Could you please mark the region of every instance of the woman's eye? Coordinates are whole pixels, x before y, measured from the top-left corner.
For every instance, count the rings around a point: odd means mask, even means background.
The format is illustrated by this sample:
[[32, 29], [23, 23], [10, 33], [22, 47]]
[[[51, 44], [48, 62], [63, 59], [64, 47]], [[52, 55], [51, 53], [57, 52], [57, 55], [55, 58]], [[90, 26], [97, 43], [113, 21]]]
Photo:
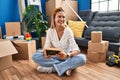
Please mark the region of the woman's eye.
[[58, 18], [61, 18], [61, 16], [58, 16]]
[[58, 18], [65, 18], [65, 16], [58, 16]]
[[65, 16], [62, 17], [65, 18]]

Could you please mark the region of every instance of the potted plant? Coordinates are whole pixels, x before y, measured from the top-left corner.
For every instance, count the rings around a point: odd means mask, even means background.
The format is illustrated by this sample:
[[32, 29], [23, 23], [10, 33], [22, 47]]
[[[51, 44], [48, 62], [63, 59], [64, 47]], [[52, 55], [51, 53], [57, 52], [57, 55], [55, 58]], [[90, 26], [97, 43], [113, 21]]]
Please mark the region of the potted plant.
[[22, 24], [22, 33], [24, 36], [26, 32], [28, 32], [34, 35], [32, 35], [33, 38], [38, 37], [40, 42], [41, 42], [41, 37], [44, 36], [45, 36], [46, 32], [47, 28], [48, 30], [47, 23], [48, 23], [46, 19], [46, 16], [42, 13], [41, 13], [37, 7], [33, 5], [29, 5], [31, 6], [27, 6], [23, 15]]

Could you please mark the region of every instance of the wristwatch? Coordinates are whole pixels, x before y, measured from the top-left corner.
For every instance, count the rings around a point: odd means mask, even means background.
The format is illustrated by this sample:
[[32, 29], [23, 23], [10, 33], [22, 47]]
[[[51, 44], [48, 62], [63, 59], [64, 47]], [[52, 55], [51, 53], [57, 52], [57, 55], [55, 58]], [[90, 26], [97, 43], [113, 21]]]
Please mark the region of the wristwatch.
[[71, 58], [72, 57], [70, 53], [67, 53], [67, 58]]

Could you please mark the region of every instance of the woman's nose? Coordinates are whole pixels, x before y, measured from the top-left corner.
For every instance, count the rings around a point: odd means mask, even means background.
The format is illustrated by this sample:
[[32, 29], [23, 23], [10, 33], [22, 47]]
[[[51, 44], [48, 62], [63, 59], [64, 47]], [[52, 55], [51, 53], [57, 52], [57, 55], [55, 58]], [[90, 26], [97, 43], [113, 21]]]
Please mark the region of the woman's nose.
[[64, 20], [63, 16], [62, 18], [61, 16], [60, 20]]

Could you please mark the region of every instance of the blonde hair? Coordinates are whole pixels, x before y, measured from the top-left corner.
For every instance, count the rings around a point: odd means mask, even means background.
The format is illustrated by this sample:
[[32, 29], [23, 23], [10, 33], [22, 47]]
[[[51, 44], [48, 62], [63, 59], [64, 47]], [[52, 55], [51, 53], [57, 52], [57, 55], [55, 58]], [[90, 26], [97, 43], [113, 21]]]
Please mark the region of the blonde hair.
[[[52, 11], [51, 18], [51, 24], [50, 28], [54, 28], [55, 26], [55, 17], [58, 12], [63, 12], [65, 11], [61, 8], [63, 7], [59, 7], [57, 8]], [[66, 22], [65, 25], [66, 27]]]

